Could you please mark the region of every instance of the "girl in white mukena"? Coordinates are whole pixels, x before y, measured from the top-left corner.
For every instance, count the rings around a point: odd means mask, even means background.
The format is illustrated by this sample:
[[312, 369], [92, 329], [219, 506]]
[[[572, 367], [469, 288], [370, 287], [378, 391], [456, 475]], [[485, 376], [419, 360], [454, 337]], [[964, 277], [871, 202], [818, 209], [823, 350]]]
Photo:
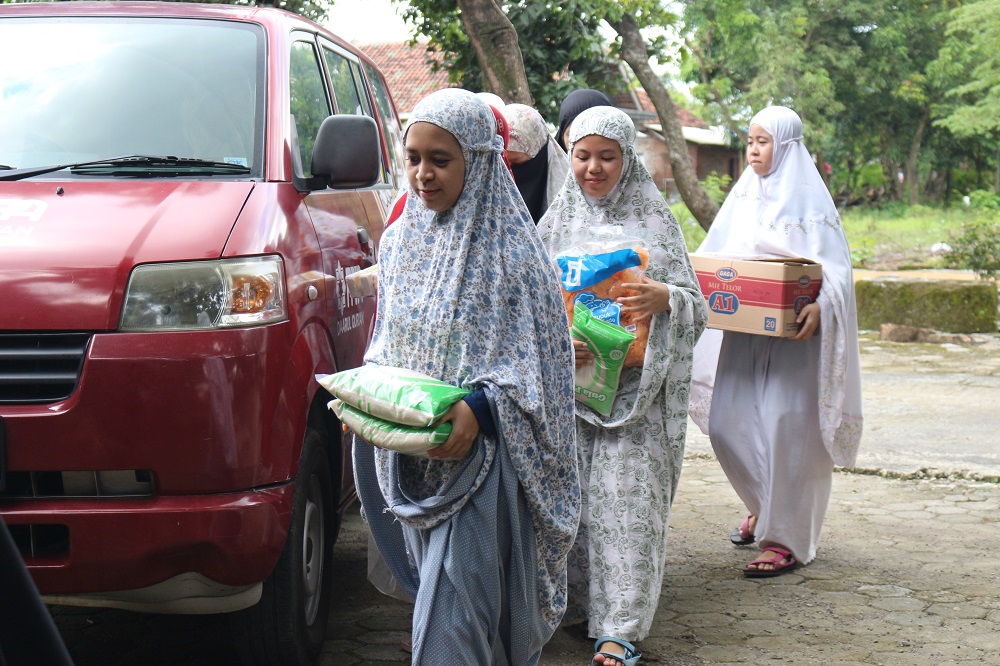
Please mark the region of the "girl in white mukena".
[[813, 560], [830, 495], [834, 465], [853, 466], [862, 434], [860, 366], [855, 301], [850, 251], [835, 204], [803, 142], [801, 118], [791, 109], [772, 105], [751, 118], [747, 151], [749, 166], [732, 189], [698, 251], [734, 257], [765, 256], [809, 259], [822, 264], [822, 285], [817, 301], [804, 307], [797, 319], [801, 328], [793, 339], [715, 330], [707, 331], [696, 348], [690, 417], [707, 433], [722, 467], [750, 514], [730, 537], [735, 545], [760, 544], [763, 553], [742, 570], [747, 577], [772, 577]]
[[[693, 348], [707, 321], [707, 312], [680, 228], [635, 150], [635, 128], [630, 118], [622, 110], [601, 105], [587, 109], [573, 120], [569, 135], [572, 174], [540, 222], [537, 230], [552, 257], [572, 246], [580, 234], [614, 232], [647, 240], [650, 261], [641, 282], [621, 285], [636, 295], [617, 298], [622, 310], [650, 323], [642, 366], [624, 367], [608, 416], [577, 402], [576, 427], [583, 506], [580, 529], [569, 557], [569, 603], [566, 622], [585, 622], [588, 635], [596, 640], [593, 663], [606, 666], [633, 666], [640, 656], [631, 641], [640, 641], [649, 633], [663, 584], [669, 516], [683, 461]], [[593, 360], [581, 341], [574, 340], [577, 368]]]

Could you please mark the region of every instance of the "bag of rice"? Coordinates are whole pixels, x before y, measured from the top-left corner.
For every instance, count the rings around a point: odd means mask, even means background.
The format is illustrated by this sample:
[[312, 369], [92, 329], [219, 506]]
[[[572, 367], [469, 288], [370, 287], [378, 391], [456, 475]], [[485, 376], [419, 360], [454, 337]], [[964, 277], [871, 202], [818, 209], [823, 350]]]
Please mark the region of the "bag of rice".
[[649, 253], [643, 240], [635, 237], [611, 233], [607, 230], [584, 230], [581, 236], [573, 241], [572, 246], [554, 256], [560, 278], [564, 303], [571, 322], [577, 305], [586, 306], [601, 320], [620, 326], [635, 334], [635, 343], [631, 345], [624, 362], [625, 366], [642, 366], [649, 334], [649, 319], [635, 321], [635, 314], [621, 312], [621, 307], [615, 300], [620, 297], [637, 295], [636, 291], [624, 288], [622, 284], [640, 282], [649, 263]]
[[594, 354], [595, 362], [582, 366], [576, 370], [575, 381], [576, 399], [589, 406], [602, 415], [610, 414], [619, 383], [624, 360], [635, 335], [621, 327], [604, 321], [596, 317], [587, 307], [577, 307], [574, 312], [572, 331], [573, 338], [586, 342], [589, 351]]
[[448, 438], [452, 429], [452, 423], [446, 422], [432, 428], [411, 427], [383, 420], [353, 408], [340, 399], [334, 399], [327, 405], [343, 423], [361, 438], [377, 447], [415, 456], [426, 457], [427, 451], [444, 443]]
[[460, 388], [418, 372], [387, 366], [365, 365], [360, 367], [328, 375], [317, 375], [317, 381], [334, 396], [352, 407], [365, 413], [398, 424], [419, 427], [428, 427], [441, 417], [459, 400], [470, 393], [467, 389]]

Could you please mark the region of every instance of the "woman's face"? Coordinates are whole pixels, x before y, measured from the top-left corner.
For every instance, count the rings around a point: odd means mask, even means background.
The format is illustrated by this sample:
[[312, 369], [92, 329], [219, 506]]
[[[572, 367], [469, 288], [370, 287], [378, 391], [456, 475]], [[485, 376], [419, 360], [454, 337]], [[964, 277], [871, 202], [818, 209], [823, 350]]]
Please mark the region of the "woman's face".
[[750, 125], [746, 155], [748, 163], [757, 175], [763, 177], [768, 175], [771, 170], [773, 150], [773, 137], [759, 125]]
[[440, 127], [426, 122], [416, 122], [408, 128], [405, 140], [407, 177], [410, 185], [427, 208], [439, 213], [450, 209], [457, 201], [463, 190], [465, 173], [465, 161], [460, 145], [453, 135]]
[[619, 181], [623, 167], [623, 157], [621, 149], [617, 141], [598, 135], [588, 135], [578, 140], [573, 146], [572, 165], [575, 178], [587, 195], [598, 197], [607, 195]]

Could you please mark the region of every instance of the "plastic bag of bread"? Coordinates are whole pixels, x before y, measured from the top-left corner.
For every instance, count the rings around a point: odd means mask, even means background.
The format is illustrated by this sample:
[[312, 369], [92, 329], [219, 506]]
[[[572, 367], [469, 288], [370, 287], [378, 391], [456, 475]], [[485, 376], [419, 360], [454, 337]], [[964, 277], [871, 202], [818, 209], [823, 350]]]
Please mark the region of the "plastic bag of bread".
[[579, 305], [587, 307], [599, 319], [622, 327], [635, 334], [635, 340], [630, 347], [624, 362], [625, 367], [643, 365], [649, 332], [649, 318], [636, 322], [633, 314], [621, 312], [621, 307], [616, 301], [619, 297], [636, 295], [637, 291], [625, 288], [622, 284], [640, 282], [649, 263], [648, 245], [643, 239], [614, 232], [613, 229], [592, 229], [577, 237], [568, 248], [556, 254], [554, 258], [560, 278], [563, 298], [569, 320], [572, 324], [574, 308]]

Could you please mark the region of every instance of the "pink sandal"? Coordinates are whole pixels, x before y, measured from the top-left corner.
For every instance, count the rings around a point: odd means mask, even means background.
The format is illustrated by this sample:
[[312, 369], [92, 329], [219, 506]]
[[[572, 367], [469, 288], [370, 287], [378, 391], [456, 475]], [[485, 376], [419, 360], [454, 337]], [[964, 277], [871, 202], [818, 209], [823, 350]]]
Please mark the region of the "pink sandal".
[[[778, 546], [766, 546], [762, 548], [762, 553], [772, 552], [781, 556], [780, 560], [776, 558], [765, 558], [762, 556], [748, 563], [747, 567], [742, 569], [743, 576], [754, 578], [774, 577], [795, 569], [800, 564], [789, 550]], [[762, 564], [771, 564], [775, 568], [771, 569], [750, 568], [751, 565], [759, 565]]]
[[735, 545], [747, 545], [755, 543], [755, 536], [750, 531], [750, 521], [753, 516], [749, 514], [743, 521], [738, 528], [734, 529], [730, 536], [731, 542]]

